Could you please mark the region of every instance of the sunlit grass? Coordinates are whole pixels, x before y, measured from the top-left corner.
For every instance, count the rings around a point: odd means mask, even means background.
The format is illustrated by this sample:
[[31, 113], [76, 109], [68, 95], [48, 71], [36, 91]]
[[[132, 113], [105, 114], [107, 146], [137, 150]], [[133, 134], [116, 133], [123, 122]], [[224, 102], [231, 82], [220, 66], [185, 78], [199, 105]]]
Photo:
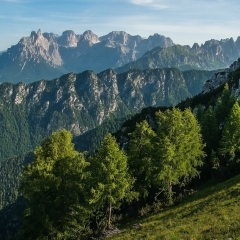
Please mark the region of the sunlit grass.
[[126, 230], [122, 233], [114, 236], [110, 239], [145, 239], [150, 240], [154, 239], [173, 240], [200, 240], [231, 240], [240, 239], [240, 175], [223, 183], [217, 184], [204, 190], [199, 191], [193, 195], [188, 197], [185, 201], [180, 204], [143, 219], [136, 221], [142, 224], [142, 228], [136, 229], [132, 229], [131, 227], [133, 223], [129, 224], [128, 228], [121, 230]]

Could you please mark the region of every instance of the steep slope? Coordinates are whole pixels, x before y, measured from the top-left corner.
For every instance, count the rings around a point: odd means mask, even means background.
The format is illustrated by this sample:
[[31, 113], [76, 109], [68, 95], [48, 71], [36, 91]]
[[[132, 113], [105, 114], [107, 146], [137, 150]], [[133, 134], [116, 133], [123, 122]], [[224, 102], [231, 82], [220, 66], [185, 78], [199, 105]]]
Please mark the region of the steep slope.
[[33, 31], [29, 37], [23, 37], [17, 45], [13, 46], [0, 55], [0, 82], [17, 82], [21, 81], [27, 83], [42, 79], [50, 79], [61, 76], [63, 73], [74, 72], [78, 73], [87, 70], [92, 70], [99, 72], [108, 68], [115, 68], [127, 63], [135, 60], [142, 56], [145, 52], [157, 46], [166, 47], [174, 45], [171, 39], [157, 34], [146, 39], [139, 36], [132, 36], [124, 32], [112, 32], [105, 36], [99, 37], [89, 30], [80, 35], [76, 34], [70, 30], [64, 31], [61, 36], [51, 33], [42, 33], [40, 29], [38, 32]]
[[240, 234], [239, 221], [239, 215], [240, 207], [239, 203], [240, 197], [240, 175], [239, 175], [229, 180], [228, 181], [210, 186], [203, 189], [200, 189], [192, 195], [188, 196], [183, 202], [178, 205], [159, 212], [149, 217], [130, 223], [125, 223], [124, 228], [124, 232], [118, 235], [113, 236], [108, 239], [197, 239], [201, 240], [210, 239], [239, 239]]
[[167, 48], [158, 47], [145, 53], [141, 58], [133, 62], [131, 62], [115, 70], [118, 72], [122, 72], [127, 71], [134, 68], [142, 69], [153, 68], [176, 67], [182, 70], [189, 70], [193, 69], [210, 70], [225, 68], [227, 67], [235, 60], [240, 56], [239, 41], [239, 37], [235, 43], [231, 37], [230, 39], [220, 40], [222, 41], [212, 40], [208, 41], [201, 45], [195, 44], [192, 47], [188, 46], [175, 45]]

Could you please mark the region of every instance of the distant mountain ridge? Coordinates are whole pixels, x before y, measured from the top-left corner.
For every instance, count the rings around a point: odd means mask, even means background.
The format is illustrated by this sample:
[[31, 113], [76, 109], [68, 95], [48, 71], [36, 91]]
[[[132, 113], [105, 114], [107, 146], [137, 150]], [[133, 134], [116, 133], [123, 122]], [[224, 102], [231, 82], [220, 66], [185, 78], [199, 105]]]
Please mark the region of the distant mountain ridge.
[[146, 52], [158, 46], [167, 47], [174, 45], [171, 39], [158, 34], [155, 34], [145, 39], [139, 36], [133, 36], [122, 31], [114, 31], [104, 36], [99, 37], [89, 30], [79, 35], [70, 30], [64, 31], [61, 36], [51, 33], [42, 33], [40, 29], [36, 32], [32, 31], [29, 37], [23, 37], [18, 44], [13, 46], [0, 55], [0, 82], [33, 82], [42, 79], [50, 79], [61, 76], [63, 73], [74, 72], [78, 73], [87, 70], [91, 70], [99, 72], [109, 68], [116, 68], [121, 66], [140, 57]]
[[201, 70], [210, 70], [226, 68], [234, 61], [240, 57], [240, 38], [239, 36], [235, 42], [234, 42], [233, 38], [221, 40], [220, 41], [214, 40], [207, 41], [200, 46], [196, 42], [192, 47], [188, 46], [174, 45], [167, 48], [157, 47], [145, 53], [142, 57], [135, 61], [127, 64], [123, 66], [116, 69], [117, 72], [123, 72], [135, 68], [143, 70], [150, 68], [158, 68], [175, 67], [184, 70], [198, 69]]
[[213, 39], [208, 41], [201, 45], [195, 43], [192, 47], [188, 46], [175, 45], [170, 38], [157, 34], [150, 36], [146, 39], [138, 35], [133, 36], [123, 31], [114, 31], [104, 36], [99, 37], [90, 30], [86, 31], [82, 34], [77, 34], [71, 30], [64, 31], [61, 36], [53, 33], [43, 33], [39, 29], [37, 32], [32, 31], [29, 37], [24, 37], [15, 45], [8, 49], [0, 55], [0, 82], [9, 82], [16, 83], [21, 81], [27, 83], [43, 79], [49, 80], [70, 72], [78, 73], [87, 70], [92, 70], [95, 72], [100, 72], [106, 69], [110, 68], [114, 69], [118, 72], [124, 72], [134, 68], [144, 70], [150, 68], [178, 68], [185, 71], [194, 69], [203, 70], [211, 70], [222, 69], [227, 67], [240, 56], [240, 36], [235, 42], [232, 37], [218, 41]]

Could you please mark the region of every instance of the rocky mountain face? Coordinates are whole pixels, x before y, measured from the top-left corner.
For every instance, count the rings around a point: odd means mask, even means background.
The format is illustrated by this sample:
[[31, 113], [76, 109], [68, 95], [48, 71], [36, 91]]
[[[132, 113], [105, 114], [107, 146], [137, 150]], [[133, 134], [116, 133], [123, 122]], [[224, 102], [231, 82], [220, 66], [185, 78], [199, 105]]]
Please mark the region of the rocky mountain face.
[[230, 66], [230, 67], [223, 70], [214, 74], [209, 80], [207, 80], [202, 89], [203, 94], [204, 93], [209, 92], [214, 89], [215, 89], [224, 83], [226, 83], [227, 82], [229, 78], [231, 73], [232, 73], [238, 69], [240, 68], [240, 58], [238, 61], [234, 61]]
[[[15, 84], [9, 83], [0, 83], [0, 130], [1, 134], [0, 139], [1, 144], [0, 157], [4, 158], [25, 153], [38, 145], [42, 138], [48, 135], [53, 131], [63, 128], [71, 130], [76, 135], [80, 135], [88, 131], [110, 119], [117, 118], [122, 118], [132, 113], [140, 111], [143, 108], [149, 106], [165, 106], [174, 105], [197, 92], [201, 91], [201, 87], [197, 90], [199, 82], [206, 82], [207, 73], [203, 71], [193, 71], [185, 74], [178, 69], [170, 68], [172, 69], [134, 70], [119, 74], [110, 69], [97, 74], [92, 71], [85, 71], [79, 74], [70, 73], [62, 76], [51, 81], [42, 80], [30, 84], [22, 83]], [[195, 86], [192, 80], [195, 78], [201, 79]]]
[[99, 37], [90, 30], [79, 35], [70, 30], [63, 32], [61, 36], [51, 33], [42, 33], [40, 29], [37, 32], [33, 31], [29, 37], [23, 37], [17, 45], [13, 46], [0, 55], [0, 82], [11, 82], [15, 83], [21, 81], [27, 83], [42, 79], [52, 79], [60, 76], [65, 73], [72, 72], [78, 73], [87, 70], [92, 70], [98, 72], [110, 68], [116, 68], [131, 61], [134, 61], [140, 57], [146, 52], [158, 46], [167, 47], [174, 45], [171, 39], [158, 34], [151, 36], [147, 39], [137, 36], [132, 36], [122, 31], [109, 33], [105, 36]]
[[115, 70], [118, 72], [123, 72], [135, 68], [143, 70], [149, 68], [155, 68], [174, 67], [178, 68], [182, 70], [189, 70], [194, 69], [209, 70], [220, 69], [228, 67], [232, 62], [239, 58], [240, 54], [240, 37], [235, 41], [231, 38], [229, 39], [225, 39], [220, 41], [214, 40], [207, 41], [200, 46], [195, 43], [192, 47], [188, 46], [175, 45], [167, 48], [158, 47], [145, 53], [141, 58], [133, 62], [131, 62]]

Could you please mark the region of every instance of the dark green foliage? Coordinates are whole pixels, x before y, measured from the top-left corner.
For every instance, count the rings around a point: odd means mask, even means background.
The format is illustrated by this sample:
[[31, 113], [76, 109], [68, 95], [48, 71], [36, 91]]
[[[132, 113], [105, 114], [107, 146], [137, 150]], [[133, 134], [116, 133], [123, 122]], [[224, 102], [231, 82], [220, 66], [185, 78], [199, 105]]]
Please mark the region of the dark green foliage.
[[205, 150], [208, 155], [213, 151], [217, 151], [219, 138], [219, 126], [217, 120], [217, 118], [213, 109], [214, 108], [210, 106], [205, 112], [201, 120], [200, 119], [202, 130], [203, 140], [206, 144]]
[[194, 96], [200, 93], [202, 89], [202, 86], [205, 84], [206, 80], [210, 79], [215, 73], [221, 71], [219, 70], [208, 71], [204, 70], [195, 70], [195, 69], [193, 70], [183, 71], [183, 76], [186, 82], [188, 89], [192, 96]]
[[231, 160], [235, 160], [239, 161], [240, 153], [240, 108], [238, 102], [236, 102], [231, 109], [230, 113], [224, 126], [221, 140], [220, 144], [221, 148], [220, 153], [227, 156]]
[[84, 152], [86, 151], [91, 154], [95, 152], [99, 147], [103, 139], [108, 133], [112, 133], [118, 131], [122, 125], [126, 120], [130, 118], [130, 115], [128, 115], [123, 118], [116, 118], [110, 119], [106, 121], [99, 126], [79, 136], [74, 137], [73, 141], [75, 145], [76, 150], [81, 151], [79, 152]]
[[22, 171], [22, 167], [26, 164], [32, 161], [34, 155], [30, 153], [25, 156], [19, 156], [14, 158], [5, 159], [4, 161], [0, 161], [0, 170], [1, 174], [0, 183], [0, 190], [1, 188], [0, 195], [0, 209], [1, 209], [12, 203], [17, 199], [19, 195], [19, 190], [18, 192], [19, 186], [19, 175], [20, 175]]
[[3, 240], [13, 240], [17, 239], [18, 232], [22, 224], [22, 219], [26, 205], [26, 201], [23, 197], [19, 197], [13, 202], [15, 203], [10, 204], [2, 209], [0, 211], [0, 239]]

